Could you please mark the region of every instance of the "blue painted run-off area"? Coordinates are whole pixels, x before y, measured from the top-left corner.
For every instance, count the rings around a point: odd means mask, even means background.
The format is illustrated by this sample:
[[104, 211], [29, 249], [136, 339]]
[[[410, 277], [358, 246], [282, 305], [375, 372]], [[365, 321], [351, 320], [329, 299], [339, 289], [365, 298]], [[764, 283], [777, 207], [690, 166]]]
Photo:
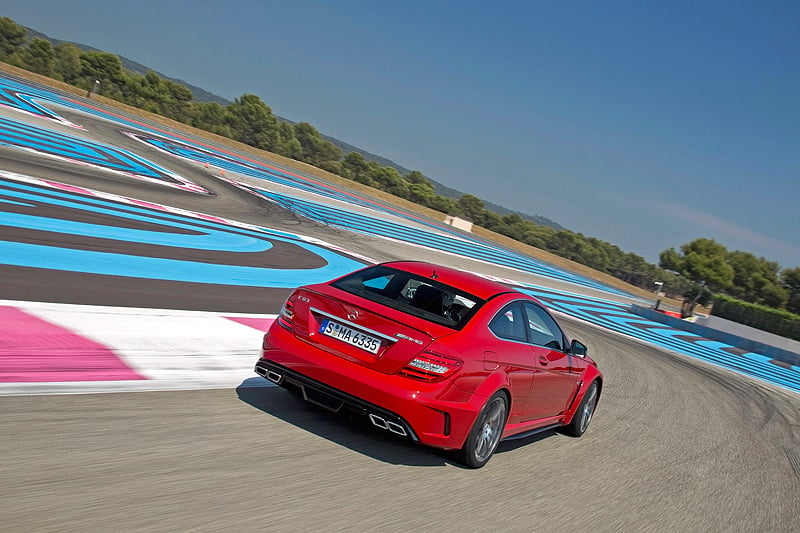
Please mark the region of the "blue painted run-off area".
[[[114, 202], [75, 193], [19, 183], [11, 179], [0, 179], [0, 264], [166, 280], [247, 286], [288, 288], [332, 278], [359, 267], [361, 263], [296, 236], [263, 228], [245, 229], [203, 219]], [[294, 212], [350, 231], [395, 239], [503, 265], [575, 285], [617, 293], [606, 286], [526, 256], [462, 234], [432, 222], [287, 172], [208, 147], [195, 145], [129, 119], [90, 108], [46, 90], [25, 85], [0, 77], [0, 104], [57, 121], [59, 116], [43, 104], [52, 102], [118, 121], [121, 125], [149, 132], [138, 139], [178, 157], [213, 163], [221, 168], [319, 195], [319, 203], [288, 195], [254, 189], [257, 193]], [[544, 301], [551, 308], [643, 341], [800, 392], [800, 368], [776, 365], [769, 357], [757, 353], [733, 354], [729, 346], [632, 315], [623, 304], [530, 286], [523, 288]], [[323, 258], [325, 266], [312, 269], [278, 269], [219, 264], [107, 252], [113, 245], [93, 251], [2, 240], [2, 227], [24, 228], [34, 232], [67, 233], [103, 240], [146, 244], [151, 246], [243, 253], [270, 253], [275, 242], [292, 243]], [[0, 120], [0, 139], [38, 150], [63, 149], [45, 145], [55, 137], [38, 135], [42, 129], [27, 129], [15, 121]], [[333, 198], [415, 221], [413, 226], [325, 205], [324, 198]], [[76, 221], [93, 219], [85, 212], [150, 224], [153, 230], [132, 229], [133, 224], [98, 224]], [[85, 213], [74, 220], [52, 219], [45, 215], [47, 205]], [[162, 169], [132, 154], [129, 168], [161, 175]], [[104, 163], [92, 148], [85, 151], [92, 164]], [[70, 159], [81, 160], [81, 149], [69, 152]], [[69, 136], [59, 134], [58, 141], [69, 144]], [[112, 159], [111, 165], [120, 164], [116, 154]]]

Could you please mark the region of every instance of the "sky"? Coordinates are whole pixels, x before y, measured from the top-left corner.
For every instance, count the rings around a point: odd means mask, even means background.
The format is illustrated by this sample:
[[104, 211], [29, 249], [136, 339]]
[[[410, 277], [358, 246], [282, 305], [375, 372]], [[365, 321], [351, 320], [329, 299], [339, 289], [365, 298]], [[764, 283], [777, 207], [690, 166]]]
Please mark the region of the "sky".
[[3, 0], [0, 15], [57, 39], [77, 42], [120, 55], [233, 101], [244, 94], [257, 94], [279, 117], [311, 123], [322, 133], [387, 158], [447, 186], [513, 210], [546, 217], [577, 233], [604, 240], [657, 264], [659, 253], [702, 237], [779, 263], [782, 268], [800, 267], [800, 35], [800, 2], [793, 0], [662, 2], [407, 0], [400, 2], [340, 0], [242, 1], [170, 0], [126, 2], [84, 0]]

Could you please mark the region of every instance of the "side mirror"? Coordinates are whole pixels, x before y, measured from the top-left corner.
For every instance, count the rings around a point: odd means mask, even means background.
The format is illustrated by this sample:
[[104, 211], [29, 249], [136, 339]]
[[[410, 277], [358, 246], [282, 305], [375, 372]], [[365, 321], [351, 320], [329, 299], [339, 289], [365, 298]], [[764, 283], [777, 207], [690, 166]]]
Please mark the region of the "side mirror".
[[587, 346], [580, 342], [576, 340], [572, 340], [570, 347], [570, 354], [579, 357], [585, 357], [588, 352]]

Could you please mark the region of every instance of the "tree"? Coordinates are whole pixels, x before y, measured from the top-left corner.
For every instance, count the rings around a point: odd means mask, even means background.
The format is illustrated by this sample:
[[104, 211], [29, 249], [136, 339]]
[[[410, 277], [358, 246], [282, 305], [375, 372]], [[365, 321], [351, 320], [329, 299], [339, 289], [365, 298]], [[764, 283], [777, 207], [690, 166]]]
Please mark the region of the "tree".
[[7, 17], [0, 17], [0, 60], [4, 60], [19, 50], [25, 43], [27, 37], [27, 29], [19, 25], [11, 19]]
[[[277, 149], [279, 154], [298, 160], [302, 157], [302, 146], [296, 137], [294, 127], [289, 123], [282, 120], [279, 124], [279, 135], [280, 145]], [[341, 168], [339, 168], [337, 174], [341, 173]]]
[[[532, 222], [527, 225], [521, 238], [522, 242], [528, 245], [544, 250], [548, 250], [549, 248], [548, 243], [553, 237], [556, 231], [552, 228], [533, 223]], [[494, 220], [493, 217], [488, 216], [488, 213], [495, 214], [485, 210], [485, 214], [481, 215], [481, 220], [486, 220], [488, 224]]]
[[778, 308], [783, 308], [789, 298], [789, 293], [782, 285], [779, 276], [779, 266], [777, 262], [769, 261], [764, 258], [756, 258], [753, 254], [739, 251], [733, 251], [728, 254], [728, 262], [734, 270], [733, 283], [728, 291], [730, 295], [748, 302]]
[[473, 222], [479, 217], [484, 208], [484, 202], [479, 198], [470, 194], [464, 194], [457, 200], [465, 216]]
[[371, 180], [379, 188], [384, 191], [399, 197], [404, 198], [408, 197], [408, 188], [409, 184], [399, 173], [395, 168], [388, 166], [383, 166], [374, 161], [370, 161], [367, 165], [369, 175]]
[[258, 96], [251, 94], [245, 94], [227, 106], [229, 124], [236, 140], [257, 148], [272, 151], [280, 144], [279, 126], [277, 117], [273, 114], [271, 108], [264, 103]]
[[341, 153], [340, 149], [330, 142], [323, 139], [319, 131], [310, 124], [305, 122], [294, 124], [294, 136], [298, 141], [302, 149], [301, 154], [301, 160], [310, 164], [317, 166], [324, 162], [337, 161], [341, 158]]
[[190, 103], [193, 99], [193, 95], [190, 89], [184, 85], [168, 79], [162, 79], [161, 83], [166, 92], [166, 96], [161, 100], [160, 113], [165, 116], [183, 122], [188, 121], [190, 114]]
[[682, 309], [682, 316], [691, 316], [695, 303], [705, 304], [710, 297], [710, 292], [722, 292], [727, 290], [732, 286], [734, 277], [734, 269], [728, 262], [728, 252], [724, 246], [710, 239], [701, 238], [682, 245], [680, 255], [673, 248], [663, 251], [660, 255], [660, 266], [665, 269], [674, 271], [694, 283], [683, 292], [684, 302]]
[[54, 69], [56, 77], [67, 83], [74, 84], [81, 78], [81, 69], [82, 67], [80, 59], [81, 51], [74, 44], [62, 42], [54, 47]]
[[218, 103], [214, 102], [208, 103], [193, 103], [191, 110], [191, 118], [189, 123], [193, 126], [210, 132], [230, 138], [233, 138], [233, 132], [229, 124], [226, 108]]
[[119, 83], [125, 81], [122, 64], [120, 58], [116, 55], [110, 53], [95, 51], [88, 51], [82, 53], [80, 57], [82, 68], [82, 74], [92, 80], [99, 80], [104, 83]]
[[[585, 242], [583, 263], [599, 271], [608, 273], [611, 265], [609, 256], [607, 243], [593, 237], [588, 238], [584, 237]], [[641, 261], [648, 267], [653, 266], [643, 260]]]
[[408, 187], [408, 192], [407, 199], [410, 201], [426, 207], [431, 207], [432, 204], [436, 195], [433, 185], [429, 183], [411, 183]]
[[433, 188], [433, 186], [429, 179], [423, 175], [420, 171], [414, 170], [407, 173], [404, 177], [406, 181], [412, 184], [416, 184], [429, 185]]
[[502, 220], [500, 216], [495, 212], [484, 209], [473, 222], [478, 225], [489, 230], [493, 231], [502, 224]]
[[680, 254], [671, 248], [660, 253], [660, 267], [677, 272], [688, 279], [696, 283], [704, 281], [710, 290], [717, 292], [729, 289], [733, 283], [734, 273], [733, 267], [727, 262], [728, 254], [724, 246], [710, 239], [701, 238], [683, 245]]
[[130, 85], [128, 77], [125, 73], [120, 60], [118, 56], [110, 53], [94, 51], [87, 51], [80, 55], [82, 77], [86, 80], [78, 86], [84, 86], [91, 91], [98, 80], [100, 82], [101, 94], [107, 97], [124, 101], [124, 91], [130, 91]]
[[457, 215], [460, 214], [460, 208], [457, 203], [453, 200], [449, 198], [444, 197], [440, 195], [435, 195], [432, 199], [429, 207], [437, 211], [448, 214], [453, 214]]
[[54, 75], [55, 55], [53, 48], [50, 42], [44, 39], [38, 38], [34, 38], [27, 46], [19, 49], [8, 57], [8, 62], [17, 66], [44, 76], [52, 77]]
[[342, 164], [344, 175], [345, 177], [358, 182], [357, 177], [366, 175], [368, 171], [368, 165], [363, 155], [359, 152], [352, 151], [346, 154]]
[[682, 269], [682, 264], [683, 258], [674, 248], [670, 248], [661, 252], [659, 258], [660, 259], [659, 264], [661, 268], [671, 271], [678, 272]]
[[786, 306], [787, 310], [800, 315], [800, 267], [796, 267], [791, 269], [786, 269], [781, 272], [781, 280], [789, 296]]

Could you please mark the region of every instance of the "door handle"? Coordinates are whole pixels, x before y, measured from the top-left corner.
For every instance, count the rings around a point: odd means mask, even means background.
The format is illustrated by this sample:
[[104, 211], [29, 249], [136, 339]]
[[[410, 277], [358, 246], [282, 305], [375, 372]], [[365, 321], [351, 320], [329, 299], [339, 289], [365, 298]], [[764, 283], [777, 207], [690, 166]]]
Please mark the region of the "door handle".
[[546, 358], [541, 358], [540, 357], [539, 362], [542, 366], [547, 366], [549, 362]]

